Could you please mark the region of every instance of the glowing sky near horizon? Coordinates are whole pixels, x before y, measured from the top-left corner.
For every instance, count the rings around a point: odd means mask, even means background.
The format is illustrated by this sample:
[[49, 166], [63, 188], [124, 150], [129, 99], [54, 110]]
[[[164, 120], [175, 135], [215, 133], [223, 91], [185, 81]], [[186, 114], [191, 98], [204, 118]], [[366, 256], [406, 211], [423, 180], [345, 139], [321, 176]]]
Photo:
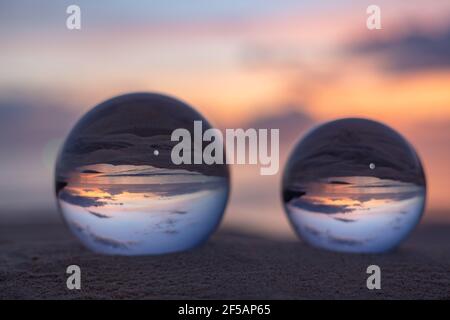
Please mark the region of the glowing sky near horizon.
[[[253, 116], [262, 111], [276, 111], [282, 105], [290, 103], [301, 105], [320, 119], [357, 113], [375, 117], [384, 115], [392, 120], [402, 113], [407, 105], [416, 117], [438, 118], [443, 114], [450, 115], [450, 95], [446, 85], [450, 79], [449, 71], [431, 71], [426, 74], [390, 75], [377, 71], [377, 61], [373, 59], [361, 63], [341, 52], [350, 42], [374, 36], [365, 29], [366, 4], [353, 1], [342, 1], [332, 4], [291, 1], [276, 3], [217, 1], [213, 5], [200, 1], [184, 1], [180, 3], [111, 1], [107, 4], [80, 1], [83, 23], [81, 32], [72, 32], [65, 29], [65, 4], [45, 1], [37, 5], [29, 1], [3, 4], [1, 33], [4, 46], [1, 60], [0, 91], [7, 94], [11, 90], [50, 92], [58, 88], [56, 96], [75, 95], [79, 102], [72, 108], [86, 108], [110, 96], [129, 91], [153, 91], [166, 92], [181, 97], [225, 123]], [[381, 1], [383, 28], [375, 37], [384, 37], [401, 33], [410, 19], [426, 30], [434, 30], [448, 20], [450, 5], [444, 1], [436, 1], [431, 9], [424, 0], [407, 3]], [[435, 105], [431, 110], [424, 102]]]

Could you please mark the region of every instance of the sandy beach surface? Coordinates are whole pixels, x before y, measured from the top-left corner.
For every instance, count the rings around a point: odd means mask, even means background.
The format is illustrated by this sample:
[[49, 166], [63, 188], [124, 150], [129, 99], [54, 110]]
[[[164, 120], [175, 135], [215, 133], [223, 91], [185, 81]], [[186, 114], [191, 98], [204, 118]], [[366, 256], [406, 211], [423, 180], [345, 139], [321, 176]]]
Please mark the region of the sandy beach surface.
[[[0, 225], [0, 299], [7, 299], [414, 299], [450, 299], [450, 225], [422, 224], [414, 231], [413, 235], [394, 252], [380, 255], [361, 255], [333, 253], [312, 248], [295, 239], [281, 240], [224, 227], [218, 230], [206, 244], [191, 251], [160, 256], [126, 257], [98, 255], [84, 249], [60, 221], [51, 223], [6, 225]], [[72, 264], [80, 265], [82, 274], [82, 290], [67, 290], [66, 285], [66, 267]], [[366, 286], [366, 267], [372, 264], [380, 265], [382, 271], [381, 290], [368, 290]]]

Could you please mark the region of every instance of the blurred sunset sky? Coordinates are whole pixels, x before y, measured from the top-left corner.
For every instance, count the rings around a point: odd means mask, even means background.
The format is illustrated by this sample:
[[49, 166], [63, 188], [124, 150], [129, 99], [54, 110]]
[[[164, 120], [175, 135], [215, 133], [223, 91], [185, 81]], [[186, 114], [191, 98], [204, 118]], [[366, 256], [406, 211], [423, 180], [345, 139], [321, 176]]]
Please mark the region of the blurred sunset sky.
[[[427, 173], [429, 219], [450, 217], [450, 56], [450, 0], [374, 1], [205, 1], [201, 0], [165, 1], [18, 1], [0, 2], [0, 148], [0, 207], [5, 209], [46, 208], [54, 206], [52, 186], [54, 158], [61, 143], [79, 117], [98, 103], [117, 95], [130, 92], [151, 91], [169, 94], [191, 104], [219, 128], [235, 128], [263, 124], [280, 128], [283, 143], [280, 172], [293, 142], [308, 128], [321, 122], [344, 117], [364, 117], [383, 122], [397, 130], [409, 140], [419, 153]], [[245, 214], [249, 199], [259, 199], [244, 193], [256, 180], [258, 185], [258, 196], [276, 204], [277, 215], [281, 213], [279, 177], [258, 177], [258, 170], [233, 167], [231, 210]], [[81, 30], [67, 30], [66, 25], [66, 7], [75, 3], [81, 7]], [[382, 30], [366, 29], [367, 7], [372, 4], [380, 5]]]

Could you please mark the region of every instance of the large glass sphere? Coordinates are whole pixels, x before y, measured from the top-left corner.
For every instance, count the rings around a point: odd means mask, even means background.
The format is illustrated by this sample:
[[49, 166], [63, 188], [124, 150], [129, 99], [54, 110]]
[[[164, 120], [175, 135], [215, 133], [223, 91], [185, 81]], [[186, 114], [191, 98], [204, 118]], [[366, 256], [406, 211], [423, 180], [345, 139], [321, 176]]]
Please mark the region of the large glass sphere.
[[[168, 253], [192, 248], [205, 241], [220, 223], [229, 193], [229, 173], [226, 164], [175, 164], [171, 157], [172, 148], [180, 142], [171, 140], [172, 131], [183, 128], [194, 136], [194, 121], [202, 121], [203, 130], [210, 128], [208, 122], [196, 111], [182, 102], [163, 95], [139, 93], [116, 97], [97, 106], [87, 113], [76, 125], [70, 133], [60, 153], [56, 167], [56, 194], [60, 210], [68, 226], [83, 244], [98, 253], [131, 255]], [[188, 150], [193, 156], [196, 151], [192, 142], [192, 150]]]
[[349, 118], [326, 123], [318, 127], [305, 136], [297, 145], [290, 156], [283, 178], [283, 196], [284, 206], [291, 223], [299, 236], [313, 246], [337, 251], [366, 253], [383, 252], [394, 248], [410, 233], [420, 220], [424, 209], [426, 190], [425, 178], [421, 163], [414, 149], [405, 139], [392, 129], [378, 122], [362, 119]]

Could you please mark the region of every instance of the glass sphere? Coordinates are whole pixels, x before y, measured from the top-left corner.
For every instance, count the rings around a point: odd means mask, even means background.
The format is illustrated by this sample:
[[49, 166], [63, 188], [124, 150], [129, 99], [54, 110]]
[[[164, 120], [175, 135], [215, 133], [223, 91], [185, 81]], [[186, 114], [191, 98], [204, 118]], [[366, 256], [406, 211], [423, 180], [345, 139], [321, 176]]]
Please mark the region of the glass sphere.
[[[120, 96], [102, 103], [91, 110], [79, 121], [70, 133], [63, 146], [56, 164], [55, 190], [59, 208], [65, 221], [70, 229], [85, 246], [99, 253], [126, 255], [160, 254], [190, 249], [204, 242], [219, 225], [227, 202], [229, 191], [229, 172], [226, 164], [174, 164], [171, 157], [172, 148], [180, 142], [170, 139], [174, 129], [186, 128], [194, 137], [194, 121], [201, 121], [204, 130], [212, 127], [199, 113], [184, 103], [169, 97], [156, 94], [138, 93]], [[192, 142], [192, 149], [188, 150], [191, 155], [198, 151]], [[200, 152], [204, 147], [201, 141]]]
[[349, 118], [326, 123], [314, 129], [298, 143], [291, 154], [284, 172], [282, 186], [284, 208], [295, 231], [302, 239], [313, 246], [336, 251], [364, 253], [384, 252], [396, 247], [413, 229], [418, 223], [423, 213], [426, 194], [426, 182], [421, 163], [414, 149], [405, 139], [392, 129], [378, 122], [363, 119]]

